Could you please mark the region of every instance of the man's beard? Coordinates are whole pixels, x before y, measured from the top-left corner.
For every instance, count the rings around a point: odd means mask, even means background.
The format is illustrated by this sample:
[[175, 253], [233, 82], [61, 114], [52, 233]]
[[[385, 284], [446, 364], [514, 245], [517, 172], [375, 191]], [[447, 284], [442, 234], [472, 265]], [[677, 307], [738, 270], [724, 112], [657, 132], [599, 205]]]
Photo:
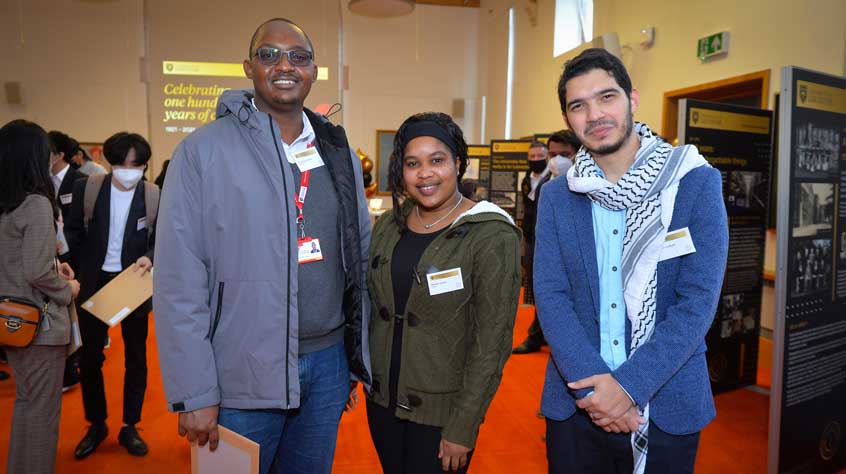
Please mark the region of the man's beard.
[[583, 145], [587, 151], [594, 155], [606, 155], [615, 153], [622, 147], [631, 134], [633, 129], [633, 115], [630, 107], [629, 109], [626, 120], [624, 132], [619, 140], [613, 143], [594, 149], [590, 148], [586, 141], [583, 141]]

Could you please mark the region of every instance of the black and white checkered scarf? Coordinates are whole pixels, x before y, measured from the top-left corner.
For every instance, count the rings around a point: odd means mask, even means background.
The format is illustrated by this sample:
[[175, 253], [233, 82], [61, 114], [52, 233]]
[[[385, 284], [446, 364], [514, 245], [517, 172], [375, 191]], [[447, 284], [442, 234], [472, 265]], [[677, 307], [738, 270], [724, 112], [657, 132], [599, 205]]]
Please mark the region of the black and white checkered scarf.
[[[582, 148], [567, 175], [569, 187], [572, 191], [587, 194], [590, 199], [609, 210], [624, 210], [626, 228], [623, 243], [622, 268], [623, 289], [627, 315], [631, 324], [630, 355], [648, 341], [654, 331], [656, 307], [657, 265], [671, 219], [679, 181], [691, 170], [699, 166], [709, 166], [694, 146], [673, 147], [655, 134], [645, 124], [635, 123], [635, 131], [641, 143], [632, 167], [615, 184], [607, 181], [589, 152]], [[631, 440], [636, 474], [642, 474], [645, 469], [648, 444], [649, 404], [639, 409], [646, 422], [633, 433]]]

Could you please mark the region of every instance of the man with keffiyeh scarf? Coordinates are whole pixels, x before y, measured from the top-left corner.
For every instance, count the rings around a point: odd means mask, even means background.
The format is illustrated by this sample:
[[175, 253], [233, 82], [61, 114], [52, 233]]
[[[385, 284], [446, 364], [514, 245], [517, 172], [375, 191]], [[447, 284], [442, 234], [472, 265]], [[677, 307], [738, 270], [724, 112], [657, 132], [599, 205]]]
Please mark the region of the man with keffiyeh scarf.
[[540, 322], [551, 348], [541, 408], [547, 419], [547, 453], [550, 473], [578, 472], [617, 473], [693, 473], [700, 430], [716, 415], [705, 360], [705, 336], [712, 323], [723, 280], [728, 247], [728, 231], [720, 173], [709, 165], [693, 145], [674, 148], [643, 124], [632, 121], [640, 98], [620, 60], [603, 49], [588, 49], [566, 64], [558, 88], [564, 119], [583, 144], [565, 180], [548, 182], [540, 199], [536, 232], [535, 293]]

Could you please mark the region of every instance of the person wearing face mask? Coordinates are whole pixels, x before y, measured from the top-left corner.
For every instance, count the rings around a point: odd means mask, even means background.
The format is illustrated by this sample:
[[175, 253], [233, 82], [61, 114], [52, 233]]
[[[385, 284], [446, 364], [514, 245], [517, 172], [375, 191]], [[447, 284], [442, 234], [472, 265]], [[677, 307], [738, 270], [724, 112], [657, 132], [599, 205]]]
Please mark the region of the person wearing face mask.
[[[531, 215], [531, 228], [534, 229], [536, 203], [540, 202], [541, 184], [561, 176], [566, 176], [567, 171], [572, 164], [572, 160], [582, 144], [571, 130], [559, 130], [551, 135], [547, 142], [548, 155], [552, 157], [548, 161], [549, 178], [541, 181], [535, 189]], [[525, 354], [539, 351], [546, 342], [536, 312], [535, 316], [528, 330], [528, 334], [525, 340], [512, 350], [513, 354]], [[532, 272], [532, 258], [530, 256], [526, 265], [531, 279]], [[534, 231], [530, 235], [533, 243]], [[529, 250], [533, 252], [533, 244]], [[528, 220], [524, 217], [524, 224]], [[534, 166], [539, 168], [539, 164]]]
[[[550, 178], [547, 161], [549, 154], [547, 145], [536, 140], [530, 146], [527, 156], [530, 172], [526, 174], [521, 184], [521, 188], [524, 210], [521, 226], [523, 233], [523, 267], [527, 276], [524, 300], [530, 304], [533, 300], [532, 281], [532, 265], [534, 250], [534, 233], [537, 203], [541, 188]], [[544, 342], [541, 334], [537, 340], [532, 335], [530, 330], [530, 337], [520, 345], [514, 348], [513, 353], [522, 354], [538, 351]]]
[[[125, 269], [135, 264], [135, 271], [151, 271], [154, 251], [155, 225], [159, 191], [155, 185], [142, 181], [151, 153], [150, 144], [139, 134], [120, 132], [107, 139], [104, 145], [104, 154], [112, 168], [111, 174], [94, 176], [75, 182], [71, 211], [65, 226], [67, 241], [80, 266], [80, 279], [83, 289], [77, 301], [84, 302]], [[139, 436], [135, 426], [140, 420], [147, 379], [146, 344], [151, 301], [147, 300], [120, 323], [125, 349], [126, 371], [124, 380], [123, 425], [117, 439], [133, 456], [144, 456], [148, 450], [146, 443]], [[107, 435], [105, 390], [102, 370], [104, 345], [109, 327], [83, 308], [78, 307], [82, 341], [80, 370], [85, 417], [92, 424], [74, 452], [76, 459], [85, 458], [93, 452]]]

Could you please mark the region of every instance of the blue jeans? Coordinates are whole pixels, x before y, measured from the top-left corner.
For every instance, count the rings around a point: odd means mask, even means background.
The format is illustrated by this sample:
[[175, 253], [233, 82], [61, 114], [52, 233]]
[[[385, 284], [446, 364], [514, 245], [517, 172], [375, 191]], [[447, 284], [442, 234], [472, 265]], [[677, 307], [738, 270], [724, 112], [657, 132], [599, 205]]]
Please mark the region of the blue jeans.
[[350, 380], [347, 360], [343, 342], [328, 348], [299, 356], [300, 408], [288, 410], [275, 409], [247, 410], [220, 408], [218, 423], [260, 444], [260, 473], [295, 474], [331, 474], [339, 422], [350, 393]]

